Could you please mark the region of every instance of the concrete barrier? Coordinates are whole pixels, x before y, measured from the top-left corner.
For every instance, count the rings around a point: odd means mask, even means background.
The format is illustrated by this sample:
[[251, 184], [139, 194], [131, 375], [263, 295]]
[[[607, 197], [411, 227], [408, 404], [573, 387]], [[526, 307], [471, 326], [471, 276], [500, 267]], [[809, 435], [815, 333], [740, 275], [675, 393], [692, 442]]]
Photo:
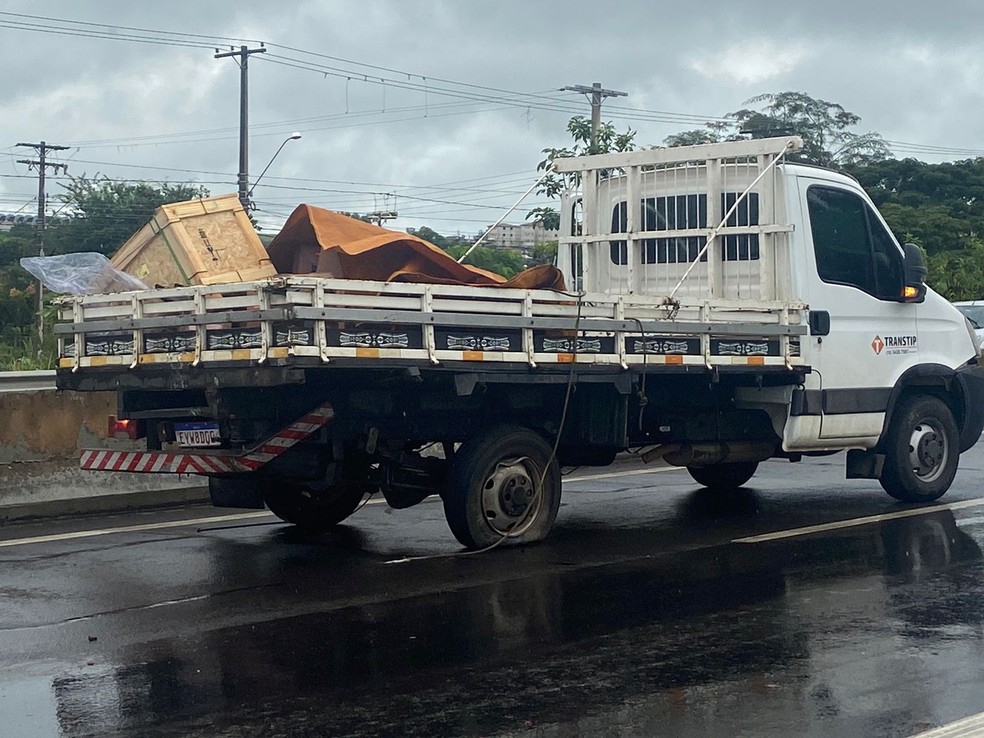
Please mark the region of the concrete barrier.
[[87, 447], [110, 448], [116, 450], [137, 450], [144, 447], [142, 442], [108, 438], [107, 417], [116, 413], [116, 394], [106, 392], [46, 391], [0, 392], [0, 521], [47, 515], [70, 514], [190, 501], [205, 501], [208, 497], [204, 478], [194, 475], [152, 475], [81, 471], [78, 467], [79, 450]]

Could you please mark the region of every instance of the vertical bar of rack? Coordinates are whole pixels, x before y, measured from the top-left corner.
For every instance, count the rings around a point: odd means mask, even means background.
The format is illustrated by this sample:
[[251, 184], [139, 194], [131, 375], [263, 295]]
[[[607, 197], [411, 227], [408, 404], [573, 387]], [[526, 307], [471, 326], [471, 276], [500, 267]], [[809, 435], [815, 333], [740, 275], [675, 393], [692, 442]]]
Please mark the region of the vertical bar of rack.
[[[144, 332], [142, 328], [135, 328], [132, 333], [133, 347], [133, 358], [129, 368], [133, 369], [137, 368], [144, 345]], [[143, 316], [143, 300], [140, 299], [139, 293], [133, 292], [131, 299], [131, 314], [133, 318], [139, 321]]]
[[[262, 365], [268, 360], [270, 348], [274, 343], [272, 333], [272, 321], [268, 319], [261, 319], [260, 324], [261, 354], [258, 363]], [[265, 287], [265, 283], [261, 282], [257, 286], [256, 291], [257, 307], [261, 314], [268, 310], [269, 306], [269, 294]]]
[[629, 294], [635, 294], [639, 289], [637, 264], [642, 265], [642, 257], [643, 241], [636, 236], [645, 220], [642, 218], [641, 169], [637, 164], [629, 167], [626, 176], [626, 228], [627, 234], [626, 239], [627, 281]]
[[[760, 233], [759, 238], [760, 245], [759, 262], [759, 298], [767, 300], [775, 299], [777, 295], [776, 282], [777, 271], [775, 267], [778, 254], [776, 247], [776, 235], [772, 233]], [[774, 167], [771, 173], [761, 181], [759, 196], [759, 224], [777, 224], [775, 194], [776, 171]], [[765, 155], [759, 155], [758, 160], [759, 172], [771, 163], [772, 157]]]
[[[707, 200], [707, 212], [706, 216], [708, 227], [718, 224], [723, 216], [721, 199], [724, 191], [724, 175], [722, 169], [722, 160], [715, 158], [706, 160], [705, 175], [705, 192]], [[712, 244], [707, 253], [707, 259], [708, 295], [713, 298], [724, 297], [725, 293], [723, 249], [717, 244]]]
[[[437, 348], [435, 330], [433, 320], [423, 326], [423, 338], [429, 360], [432, 365], [437, 365], [440, 363], [436, 354]], [[425, 285], [423, 293], [421, 297], [422, 301], [422, 308], [424, 313], [433, 317], [434, 309], [434, 304], [433, 291], [431, 285]]]
[[[196, 366], [200, 365], [202, 358], [202, 352], [207, 349], [207, 326], [203, 319], [202, 321], [198, 322], [195, 328], [196, 339], [195, 352], [195, 357], [192, 365]], [[203, 287], [195, 287], [194, 292], [194, 315], [203, 317], [206, 313]]]
[[592, 239], [599, 233], [598, 192], [598, 170], [587, 170], [582, 173], [582, 219], [580, 251], [581, 281], [580, 291], [587, 292], [603, 292], [603, 285], [599, 284], [595, 271], [591, 269], [592, 261], [591, 254], [597, 250], [599, 244]]

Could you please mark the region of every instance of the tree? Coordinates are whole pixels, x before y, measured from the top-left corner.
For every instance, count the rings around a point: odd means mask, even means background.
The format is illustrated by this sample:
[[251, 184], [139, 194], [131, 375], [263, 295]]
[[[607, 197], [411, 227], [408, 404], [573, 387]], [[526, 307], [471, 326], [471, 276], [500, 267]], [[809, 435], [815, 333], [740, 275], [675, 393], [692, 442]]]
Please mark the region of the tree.
[[84, 176], [70, 180], [61, 199], [65, 204], [64, 209], [70, 216], [68, 222], [55, 225], [46, 232], [46, 252], [52, 254], [91, 251], [111, 255], [151, 218], [157, 208], [164, 204], [185, 201], [208, 196], [208, 190], [197, 185], [163, 183], [157, 184], [117, 181], [104, 177], [88, 178]]
[[546, 264], [554, 264], [556, 259], [559, 241], [546, 241], [534, 244], [531, 250], [530, 255], [527, 261], [528, 266], [532, 266]]
[[[611, 122], [603, 122], [596, 133], [594, 146], [591, 142], [591, 121], [583, 116], [574, 116], [568, 121], [567, 130], [573, 140], [572, 146], [557, 148], [546, 148], [541, 151], [547, 156], [537, 164], [537, 172], [543, 172], [548, 170], [554, 159], [573, 157], [582, 155], [629, 151], [634, 149], [635, 131], [628, 129], [624, 132], [618, 133]], [[576, 182], [576, 177], [558, 175], [550, 173], [543, 180], [536, 193], [552, 198], [557, 197], [567, 187]], [[552, 230], [559, 228], [560, 217], [555, 208], [543, 206], [529, 211], [526, 217], [542, 223], [545, 229]]]
[[723, 140], [720, 132], [710, 127], [710, 123], [706, 129], [693, 129], [674, 134], [664, 139], [664, 143], [667, 147], [690, 146], [695, 145], [717, 143]]
[[452, 240], [440, 234], [425, 225], [419, 228], [408, 228], [407, 231], [411, 234], [423, 239], [445, 250], [451, 245]]
[[[208, 191], [199, 186], [163, 183], [159, 185], [119, 182], [102, 177], [87, 178], [83, 176], [71, 180], [60, 199], [64, 202], [63, 212], [70, 213], [67, 222], [53, 221], [45, 231], [45, 252], [50, 255], [84, 251], [95, 251], [110, 255], [149, 220], [160, 205], [208, 196]], [[55, 356], [51, 329], [45, 331], [45, 346], [36, 345], [35, 321], [38, 307], [32, 277], [18, 265], [22, 256], [37, 255], [37, 234], [32, 226], [15, 226], [10, 232], [0, 234], [0, 368], [49, 368]], [[47, 323], [53, 319], [50, 305], [43, 310]]]
[[[509, 279], [524, 269], [523, 257], [513, 249], [478, 246], [471, 253], [465, 261], [466, 264], [498, 274]], [[453, 258], [458, 259], [470, 248], [467, 244], [459, 244], [448, 247], [447, 251]]]
[[892, 152], [878, 133], [856, 133], [850, 130], [860, 122], [861, 118], [839, 104], [812, 97], [805, 93], [788, 91], [758, 95], [746, 101], [745, 105], [762, 105], [759, 109], [746, 108], [727, 114], [728, 122], [708, 123], [705, 129], [685, 131], [666, 138], [663, 143], [668, 146], [690, 145], [696, 143], [710, 143], [746, 137], [764, 137], [786, 135], [797, 135], [803, 138], [805, 148], [790, 159], [825, 166], [861, 165], [886, 160]]
[[548, 207], [542, 206], [530, 210], [527, 216], [527, 220], [533, 219], [534, 224], [539, 223], [546, 230], [557, 230], [560, 226], [560, 219], [559, 214], [555, 209]]

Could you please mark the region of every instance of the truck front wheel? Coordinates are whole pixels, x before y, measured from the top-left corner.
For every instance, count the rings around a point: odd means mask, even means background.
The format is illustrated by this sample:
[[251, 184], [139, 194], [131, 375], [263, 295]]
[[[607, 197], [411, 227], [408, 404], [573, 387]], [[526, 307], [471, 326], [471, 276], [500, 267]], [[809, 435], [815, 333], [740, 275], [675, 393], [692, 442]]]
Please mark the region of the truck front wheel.
[[561, 490], [560, 470], [551, 448], [540, 435], [523, 427], [506, 425], [492, 428], [463, 444], [454, 455], [443, 498], [445, 517], [452, 532], [459, 542], [471, 549], [485, 548], [507, 538], [526, 543], [543, 539], [550, 530], [559, 509]]
[[945, 493], [955, 477], [958, 463], [958, 431], [952, 412], [942, 400], [928, 395], [916, 395], [905, 398], [900, 404], [894, 416], [885, 439], [885, 462], [879, 482], [887, 493], [896, 499], [907, 502], [923, 502], [935, 500]]
[[749, 481], [757, 470], [758, 462], [731, 462], [704, 466], [688, 466], [687, 470], [695, 481], [708, 489], [725, 491], [735, 489], [743, 485]]

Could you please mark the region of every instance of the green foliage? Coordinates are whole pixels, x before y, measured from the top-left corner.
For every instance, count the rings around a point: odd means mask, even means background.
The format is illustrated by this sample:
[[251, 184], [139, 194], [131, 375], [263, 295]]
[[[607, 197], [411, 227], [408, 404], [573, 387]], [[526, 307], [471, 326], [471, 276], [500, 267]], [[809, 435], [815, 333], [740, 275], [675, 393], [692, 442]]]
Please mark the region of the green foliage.
[[528, 220], [532, 219], [534, 223], [541, 223], [544, 230], [557, 230], [560, 226], [560, 218], [559, 214], [554, 208], [546, 207], [537, 207], [528, 212], [526, 218]]
[[748, 136], [761, 137], [788, 135], [798, 135], [804, 139], [804, 149], [790, 159], [825, 166], [857, 165], [870, 164], [887, 159], [892, 153], [880, 135], [875, 133], [856, 133], [850, 130], [860, 122], [860, 117], [837, 104], [809, 96], [805, 93], [788, 91], [758, 95], [746, 101], [744, 105], [760, 105], [758, 109], [746, 108], [727, 114], [728, 121], [708, 123], [706, 128], [686, 131], [667, 137], [663, 143], [668, 146], [675, 146], [735, 140]]
[[546, 264], [554, 264], [556, 260], [558, 248], [558, 241], [549, 241], [535, 244], [532, 249], [529, 257], [527, 261], [528, 266], [532, 266]]
[[114, 181], [104, 177], [82, 177], [71, 179], [61, 198], [70, 217], [69, 222], [54, 225], [45, 232], [46, 252], [52, 254], [91, 251], [112, 255], [132, 235], [151, 219], [159, 205], [209, 196], [208, 190], [200, 186], [164, 183], [158, 185]]
[[[465, 263], [500, 275], [508, 279], [516, 275], [525, 268], [522, 256], [512, 249], [478, 246], [469, 255]], [[458, 260], [470, 247], [466, 244], [451, 245], [446, 251], [453, 257]]]
[[[87, 251], [95, 251], [110, 255], [147, 222], [160, 205], [208, 196], [208, 191], [199, 186], [163, 183], [159, 185], [117, 182], [101, 177], [87, 178], [83, 176], [71, 180], [61, 198], [70, 217], [66, 223], [52, 222], [44, 232], [45, 253], [49, 255]], [[20, 257], [38, 255], [39, 235], [33, 226], [16, 226], [7, 232], [0, 232], [0, 370], [52, 368], [55, 358], [55, 343], [53, 331], [54, 313], [49, 303], [45, 307], [46, 328], [44, 345], [39, 347], [37, 336], [37, 297], [33, 278], [18, 265]]]
[[722, 140], [720, 132], [708, 127], [707, 129], [693, 129], [674, 134], [664, 139], [664, 144], [668, 147], [688, 146], [704, 144], [717, 143]]
[[445, 250], [450, 246], [453, 240], [440, 234], [428, 227], [424, 226], [418, 229], [407, 229], [409, 233], [425, 240]]
[[[554, 159], [573, 157], [582, 155], [629, 151], [635, 148], [634, 140], [636, 132], [630, 129], [618, 134], [611, 122], [604, 122], [599, 126], [594, 143], [591, 142], [591, 121], [583, 116], [574, 116], [568, 121], [567, 130], [573, 140], [572, 146], [558, 148], [546, 148], [541, 151], [546, 157], [537, 164], [537, 172], [548, 171]], [[536, 193], [553, 198], [559, 196], [565, 188], [576, 182], [577, 175], [560, 175], [549, 173], [542, 181]], [[551, 230], [559, 228], [560, 216], [553, 207], [539, 207], [527, 212], [527, 219], [532, 218], [543, 223], [544, 228]]]
[[951, 301], [981, 299], [984, 295], [984, 243], [978, 237], [972, 237], [968, 246], [958, 249], [942, 251], [928, 256], [927, 265], [929, 271], [927, 281], [935, 290]]
[[46, 300], [44, 308], [45, 331], [43, 344], [39, 344], [37, 332], [37, 296], [32, 284], [29, 289], [19, 294], [10, 293], [0, 298], [0, 371], [23, 371], [54, 368], [57, 344], [53, 328], [55, 320], [55, 308]]

